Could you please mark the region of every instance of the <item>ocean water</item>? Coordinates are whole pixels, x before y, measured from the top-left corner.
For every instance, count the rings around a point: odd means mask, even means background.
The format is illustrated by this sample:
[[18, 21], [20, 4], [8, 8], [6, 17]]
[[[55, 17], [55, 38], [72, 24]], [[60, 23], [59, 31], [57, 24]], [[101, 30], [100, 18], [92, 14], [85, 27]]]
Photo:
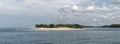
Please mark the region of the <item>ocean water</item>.
[[57, 31], [58, 30], [52, 31], [54, 30], [48, 31], [36, 31], [32, 29], [26, 28], [0, 28], [0, 44], [120, 44], [120, 28], [85, 28], [81, 30], [73, 30], [59, 31], [61, 30]]

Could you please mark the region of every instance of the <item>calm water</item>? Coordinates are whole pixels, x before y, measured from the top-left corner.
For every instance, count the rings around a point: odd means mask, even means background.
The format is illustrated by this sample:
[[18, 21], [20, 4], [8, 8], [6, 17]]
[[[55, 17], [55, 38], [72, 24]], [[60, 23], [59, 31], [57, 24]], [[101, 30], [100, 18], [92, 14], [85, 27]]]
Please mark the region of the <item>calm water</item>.
[[120, 44], [120, 28], [87, 28], [83, 30], [79, 30], [65, 31], [35, 31], [31, 29], [17, 28], [0, 28], [0, 44]]

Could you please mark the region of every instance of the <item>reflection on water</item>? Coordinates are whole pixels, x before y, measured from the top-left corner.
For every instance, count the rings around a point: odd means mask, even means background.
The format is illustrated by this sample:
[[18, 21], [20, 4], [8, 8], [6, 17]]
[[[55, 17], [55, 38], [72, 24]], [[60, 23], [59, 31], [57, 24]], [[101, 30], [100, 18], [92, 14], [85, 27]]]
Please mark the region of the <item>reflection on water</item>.
[[87, 28], [83, 30], [73, 30], [69, 31], [71, 30], [67, 31], [69, 30], [65, 31], [35, 31], [31, 29], [19, 28], [0, 28], [0, 44], [120, 44], [120, 29], [118, 28]]

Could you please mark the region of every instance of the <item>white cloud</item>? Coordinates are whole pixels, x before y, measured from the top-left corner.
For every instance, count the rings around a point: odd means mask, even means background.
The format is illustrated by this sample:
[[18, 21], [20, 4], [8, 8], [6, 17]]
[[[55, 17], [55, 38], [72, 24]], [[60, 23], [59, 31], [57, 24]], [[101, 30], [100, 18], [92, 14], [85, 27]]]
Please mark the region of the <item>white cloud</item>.
[[93, 4], [92, 6], [88, 6], [86, 9], [89, 11], [95, 10], [96, 8]]
[[79, 10], [79, 7], [75, 5], [73, 5], [72, 8], [74, 10]]
[[[47, 18], [41, 21], [47, 20], [48, 21], [52, 19], [52, 18], [58, 20], [60, 19], [61, 22], [63, 20], [70, 23], [72, 22], [85, 24], [88, 25], [89, 25], [93, 22], [103, 22], [104, 25], [104, 22], [110, 21], [112, 22], [114, 21], [115, 23], [119, 21], [116, 20], [119, 20], [120, 16], [119, 18], [120, 14], [119, 16], [120, 12], [120, 0], [112, 0], [112, 1], [108, 3], [104, 2], [100, 1], [102, 2], [99, 2], [99, 4], [96, 4], [98, 0], [22, 0], [18, 1], [14, 0], [0, 0], [0, 13], [4, 14], [15, 15], [20, 15], [22, 16], [27, 15], [34, 16], [38, 16], [40, 17], [36, 17], [41, 20], [41, 16], [46, 16]], [[59, 17], [58, 19], [58, 16], [62, 16], [63, 17]], [[5, 23], [3, 22], [3, 24], [7, 24]], [[64, 16], [61, 15], [66, 15]], [[12, 19], [14, 19], [13, 17]], [[35, 22], [37, 22], [36, 20]], [[79, 20], [76, 20], [77, 19]], [[54, 23], [54, 20], [53, 21]], [[71, 21], [72, 20], [74, 21]]]

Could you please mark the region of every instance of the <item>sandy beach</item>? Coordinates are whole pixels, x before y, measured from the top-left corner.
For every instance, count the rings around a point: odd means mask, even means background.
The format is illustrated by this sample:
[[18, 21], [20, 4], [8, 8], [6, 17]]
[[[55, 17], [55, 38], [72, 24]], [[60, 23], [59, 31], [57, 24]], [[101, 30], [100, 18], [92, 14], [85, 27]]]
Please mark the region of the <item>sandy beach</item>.
[[37, 31], [46, 30], [80, 30], [82, 29], [72, 28], [34, 28], [34, 30], [39, 30]]

